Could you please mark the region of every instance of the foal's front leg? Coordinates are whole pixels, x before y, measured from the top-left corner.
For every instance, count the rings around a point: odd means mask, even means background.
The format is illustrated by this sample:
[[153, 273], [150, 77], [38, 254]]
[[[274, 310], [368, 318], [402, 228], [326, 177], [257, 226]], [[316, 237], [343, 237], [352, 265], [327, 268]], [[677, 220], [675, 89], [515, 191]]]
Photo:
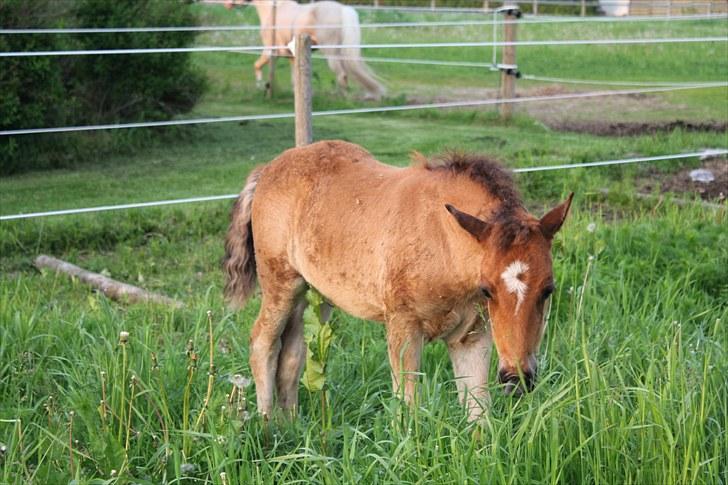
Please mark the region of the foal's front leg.
[[424, 336], [418, 323], [413, 321], [398, 321], [398, 319], [393, 319], [388, 322], [387, 327], [388, 353], [392, 370], [393, 390], [396, 395], [400, 395], [404, 381], [404, 399], [410, 405], [414, 405], [417, 376], [420, 368], [421, 355], [424, 342]]
[[447, 341], [448, 349], [452, 364], [459, 396], [462, 403], [467, 406], [470, 422], [479, 419], [488, 406], [490, 401], [489, 392], [487, 387], [492, 341], [489, 328], [479, 319], [475, 325], [464, 335], [454, 335]]

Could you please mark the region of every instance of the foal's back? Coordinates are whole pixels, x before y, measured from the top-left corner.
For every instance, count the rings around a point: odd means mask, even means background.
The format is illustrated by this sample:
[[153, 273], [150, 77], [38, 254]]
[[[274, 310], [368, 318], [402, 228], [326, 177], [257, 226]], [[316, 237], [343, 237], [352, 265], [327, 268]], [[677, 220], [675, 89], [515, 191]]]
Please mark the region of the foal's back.
[[[253, 204], [253, 234], [258, 264], [270, 268], [270, 261], [281, 262], [347, 312], [362, 318], [382, 321], [387, 310], [387, 297], [394, 290], [390, 286], [400, 273], [427, 264], [427, 271], [420, 272], [424, 278], [433, 272], [447, 274], [453, 259], [437, 256], [447, 249], [444, 226], [451, 222], [443, 204], [450, 203], [467, 208], [474, 204], [482, 205], [482, 191], [477, 191], [479, 201], [470, 201], [473, 184], [466, 179], [446, 179], [446, 175], [415, 167], [395, 168], [376, 161], [367, 151], [356, 145], [339, 141], [324, 141], [285, 152], [265, 168], [257, 187]], [[261, 274], [261, 285], [265, 285], [266, 275]]]

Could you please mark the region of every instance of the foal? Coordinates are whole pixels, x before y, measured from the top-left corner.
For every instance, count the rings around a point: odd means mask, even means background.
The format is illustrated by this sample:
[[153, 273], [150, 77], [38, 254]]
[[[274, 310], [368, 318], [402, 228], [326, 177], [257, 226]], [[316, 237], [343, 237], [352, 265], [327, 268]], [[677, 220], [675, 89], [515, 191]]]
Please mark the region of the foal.
[[412, 403], [423, 344], [438, 338], [447, 343], [461, 400], [465, 402], [472, 420], [480, 417], [488, 401], [487, 384], [490, 348], [494, 339], [499, 357], [498, 377], [510, 393], [532, 388], [536, 373], [536, 354], [544, 328], [544, 307], [554, 287], [550, 252], [552, 239], [566, 218], [573, 195], [538, 220], [525, 210], [508, 171], [486, 157], [452, 155], [438, 162], [423, 161], [405, 169], [381, 164], [361, 147], [341, 141], [325, 141], [287, 151], [270, 163], [253, 171], [232, 211], [232, 220], [226, 239], [226, 296], [230, 302], [241, 306], [253, 292], [257, 273], [262, 295], [261, 311], [251, 331], [250, 358], [260, 413], [271, 414], [276, 389], [280, 407], [292, 411], [297, 405], [298, 385], [305, 357], [302, 315], [305, 305], [304, 293], [308, 285], [316, 288], [328, 301], [359, 318], [385, 322], [394, 390], [403, 389], [405, 399]]

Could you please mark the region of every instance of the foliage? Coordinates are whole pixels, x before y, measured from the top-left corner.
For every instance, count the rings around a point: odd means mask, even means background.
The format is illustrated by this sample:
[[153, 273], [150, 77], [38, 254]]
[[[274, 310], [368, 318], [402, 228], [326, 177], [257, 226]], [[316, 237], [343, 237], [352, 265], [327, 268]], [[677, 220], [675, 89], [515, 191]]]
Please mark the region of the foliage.
[[[189, 53], [161, 53], [123, 56], [84, 56], [78, 60], [74, 72], [79, 81], [76, 91], [89, 114], [96, 116], [89, 121], [116, 120], [129, 121], [167, 119], [177, 113], [189, 111], [203, 92], [203, 76], [191, 66]], [[74, 13], [79, 27], [107, 27], [190, 26], [195, 25], [195, 18], [182, 2], [171, 0], [116, 0], [112, 2], [104, 0], [79, 0]], [[76, 36], [80, 49], [117, 49], [186, 47], [194, 42], [195, 31], [171, 32], [95, 34], [83, 34]]]
[[322, 392], [326, 383], [326, 367], [329, 349], [333, 338], [333, 330], [330, 324], [322, 319], [322, 306], [324, 302], [321, 296], [317, 291], [310, 289], [306, 295], [308, 306], [304, 313], [304, 339], [306, 343], [306, 366], [301, 381], [309, 392]]
[[[48, 57], [29, 58], [0, 58], [0, 129], [10, 129], [22, 127], [38, 127], [67, 124], [71, 119], [75, 104], [68, 94], [69, 89], [67, 76], [68, 60]], [[41, 0], [30, 2], [22, 0], [7, 0], [0, 3], [0, 19], [3, 28], [22, 28], [30, 25], [40, 28], [51, 27], [69, 14], [63, 3], [52, 0]], [[31, 137], [13, 137], [1, 136], [0, 141], [0, 173], [8, 173], [22, 168], [22, 164], [26, 163], [24, 149], [31, 147], [39, 151], [49, 151], [54, 148], [64, 150], [65, 140], [62, 136]], [[62, 36], [34, 35], [0, 35], [0, 51], [47, 50], [59, 50], [69, 45]]]
[[[21, 58], [2, 58], [0, 72], [0, 87], [4, 91], [0, 108], [0, 129], [10, 129], [158, 120], [166, 119], [191, 110], [205, 88], [204, 77], [192, 66], [189, 53], [144, 55], [35, 57]], [[190, 26], [195, 24], [195, 18], [185, 3], [169, 0], [123, 0], [111, 2], [100, 0], [77, 0], [73, 3], [44, 0], [37, 2], [10, 0], [0, 4], [0, 17], [5, 28], [22, 27], [48, 28], [61, 26], [94, 27]], [[63, 166], [77, 160], [90, 157], [89, 151], [109, 143], [109, 138], [125, 141], [127, 135], [89, 134], [73, 134], [53, 135], [41, 134], [0, 138], [0, 174], [38, 168]], [[189, 46], [194, 40], [195, 32], [162, 32], [152, 33], [76, 34], [72, 35], [26, 34], [0, 36], [0, 49], [13, 51], [115, 49]]]

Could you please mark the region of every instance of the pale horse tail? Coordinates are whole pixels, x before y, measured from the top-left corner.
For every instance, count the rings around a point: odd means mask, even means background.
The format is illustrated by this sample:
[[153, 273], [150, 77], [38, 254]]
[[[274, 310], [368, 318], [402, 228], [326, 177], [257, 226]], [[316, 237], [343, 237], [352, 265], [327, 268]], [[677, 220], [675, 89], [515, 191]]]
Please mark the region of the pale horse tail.
[[[376, 76], [363, 61], [359, 47], [341, 48], [342, 62], [343, 68], [348, 76], [358, 81], [373, 98], [379, 99], [386, 94], [386, 89], [379, 81]], [[361, 35], [358, 15], [355, 9], [344, 5], [341, 12], [342, 34], [341, 44], [346, 45], [360, 45], [361, 41]]]
[[245, 186], [233, 207], [231, 214], [231, 222], [225, 239], [225, 255], [223, 259], [223, 267], [226, 279], [224, 293], [227, 303], [234, 308], [241, 308], [254, 291], [256, 282], [256, 264], [254, 251], [252, 225], [252, 205], [254, 193], [264, 167], [258, 167], [251, 172], [247, 179]]

